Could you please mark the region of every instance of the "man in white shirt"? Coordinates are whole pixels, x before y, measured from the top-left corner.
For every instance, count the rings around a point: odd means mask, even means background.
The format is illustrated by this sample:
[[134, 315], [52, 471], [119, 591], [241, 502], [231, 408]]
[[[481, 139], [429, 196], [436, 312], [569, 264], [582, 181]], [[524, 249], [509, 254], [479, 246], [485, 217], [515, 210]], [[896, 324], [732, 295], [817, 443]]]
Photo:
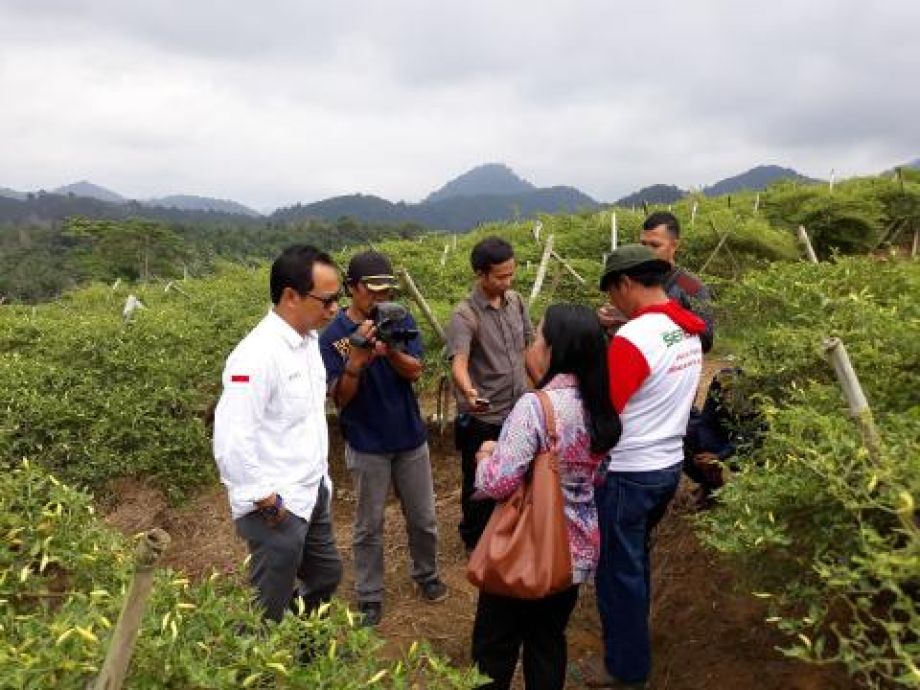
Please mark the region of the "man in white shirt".
[[310, 246], [296, 245], [285, 250], [271, 266], [270, 289], [273, 308], [229, 355], [223, 374], [223, 393], [215, 410], [214, 451], [222, 482], [227, 489], [237, 533], [247, 541], [251, 553], [250, 576], [267, 619], [279, 621], [293, 599], [297, 579], [301, 584], [298, 592], [309, 610], [333, 595], [342, 577], [342, 563], [333, 535], [331, 515], [331, 482], [328, 475], [328, 435], [325, 414], [326, 379], [318, 344], [318, 330], [337, 314], [340, 285], [337, 269], [329, 255]]

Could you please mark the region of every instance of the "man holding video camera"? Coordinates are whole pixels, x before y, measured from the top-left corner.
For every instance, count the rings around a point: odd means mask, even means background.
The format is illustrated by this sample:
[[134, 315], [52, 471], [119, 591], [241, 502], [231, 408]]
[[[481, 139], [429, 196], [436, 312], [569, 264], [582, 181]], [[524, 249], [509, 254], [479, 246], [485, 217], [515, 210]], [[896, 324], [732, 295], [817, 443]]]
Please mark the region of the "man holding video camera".
[[412, 383], [422, 375], [421, 342], [413, 318], [403, 306], [390, 301], [396, 284], [390, 260], [380, 253], [368, 251], [351, 258], [345, 282], [352, 301], [348, 308], [339, 312], [320, 337], [320, 349], [326, 369], [330, 394], [340, 412], [341, 431], [346, 442], [346, 465], [352, 474], [357, 501], [353, 541], [358, 606], [366, 625], [376, 625], [381, 620], [384, 585], [383, 529], [385, 504], [391, 480], [406, 520], [413, 579], [418, 585], [422, 599], [433, 604], [447, 598], [447, 589], [437, 574], [437, 531], [432, 477], [426, 431]]

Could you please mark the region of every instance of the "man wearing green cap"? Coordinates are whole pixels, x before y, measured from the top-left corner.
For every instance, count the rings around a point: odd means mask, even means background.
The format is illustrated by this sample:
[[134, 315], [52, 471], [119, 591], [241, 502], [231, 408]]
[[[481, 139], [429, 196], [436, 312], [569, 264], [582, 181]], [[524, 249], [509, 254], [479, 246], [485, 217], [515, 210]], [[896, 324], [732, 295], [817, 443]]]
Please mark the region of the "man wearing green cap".
[[[708, 288], [697, 276], [676, 264], [676, 254], [680, 244], [680, 225], [676, 217], [670, 212], [655, 212], [648, 216], [643, 223], [639, 243], [651, 249], [657, 258], [667, 262], [670, 267], [664, 286], [667, 296], [698, 316], [706, 323], [706, 329], [700, 336], [703, 353], [710, 352], [714, 338], [714, 322], [711, 305], [711, 294]], [[621, 325], [627, 321], [624, 315], [611, 305], [607, 304], [598, 309], [598, 316], [602, 324], [611, 334]]]
[[603, 627], [605, 650], [604, 662], [587, 681], [594, 687], [644, 687], [652, 667], [648, 623], [650, 596], [649, 538], [674, 495], [682, 472], [683, 440], [702, 365], [701, 335], [707, 328], [703, 320], [668, 297], [664, 286], [672, 266], [644, 245], [624, 245], [609, 256], [599, 285], [611, 304], [627, 318], [610, 343], [608, 354], [611, 399], [624, 427], [619, 443], [610, 452], [606, 476], [595, 492], [601, 530], [601, 551], [596, 577], [598, 607]]

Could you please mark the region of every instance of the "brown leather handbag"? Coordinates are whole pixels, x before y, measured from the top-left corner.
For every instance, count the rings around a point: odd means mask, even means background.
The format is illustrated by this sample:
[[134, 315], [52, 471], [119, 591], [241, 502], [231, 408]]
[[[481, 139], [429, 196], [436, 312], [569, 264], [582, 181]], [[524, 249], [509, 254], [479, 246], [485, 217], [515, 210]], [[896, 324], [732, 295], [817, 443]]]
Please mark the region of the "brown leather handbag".
[[467, 568], [467, 578], [474, 585], [488, 593], [524, 599], [539, 599], [572, 586], [572, 567], [567, 524], [559, 476], [555, 414], [549, 396], [543, 391], [536, 391], [543, 410], [549, 445], [536, 455], [522, 485], [505, 501], [496, 506], [484, 532], [470, 558]]

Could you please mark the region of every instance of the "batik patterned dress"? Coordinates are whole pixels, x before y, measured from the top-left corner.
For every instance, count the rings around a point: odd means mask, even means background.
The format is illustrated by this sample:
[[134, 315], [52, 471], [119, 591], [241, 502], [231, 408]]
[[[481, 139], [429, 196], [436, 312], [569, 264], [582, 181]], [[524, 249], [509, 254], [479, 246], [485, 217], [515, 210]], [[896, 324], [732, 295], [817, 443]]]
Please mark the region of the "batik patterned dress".
[[[576, 376], [559, 373], [544, 387], [555, 409], [558, 440], [557, 449], [565, 514], [567, 521], [573, 569], [573, 583], [580, 584], [590, 579], [596, 566], [600, 542], [598, 520], [594, 499], [593, 478], [603, 456], [591, 453], [589, 432], [586, 427], [586, 415], [577, 385]], [[491, 455], [477, 463], [476, 486], [481, 493], [497, 500], [507, 499], [521, 484], [526, 473], [539, 450], [547, 447], [548, 441], [543, 412], [537, 395], [531, 391], [520, 398], [503, 425], [500, 437]]]

